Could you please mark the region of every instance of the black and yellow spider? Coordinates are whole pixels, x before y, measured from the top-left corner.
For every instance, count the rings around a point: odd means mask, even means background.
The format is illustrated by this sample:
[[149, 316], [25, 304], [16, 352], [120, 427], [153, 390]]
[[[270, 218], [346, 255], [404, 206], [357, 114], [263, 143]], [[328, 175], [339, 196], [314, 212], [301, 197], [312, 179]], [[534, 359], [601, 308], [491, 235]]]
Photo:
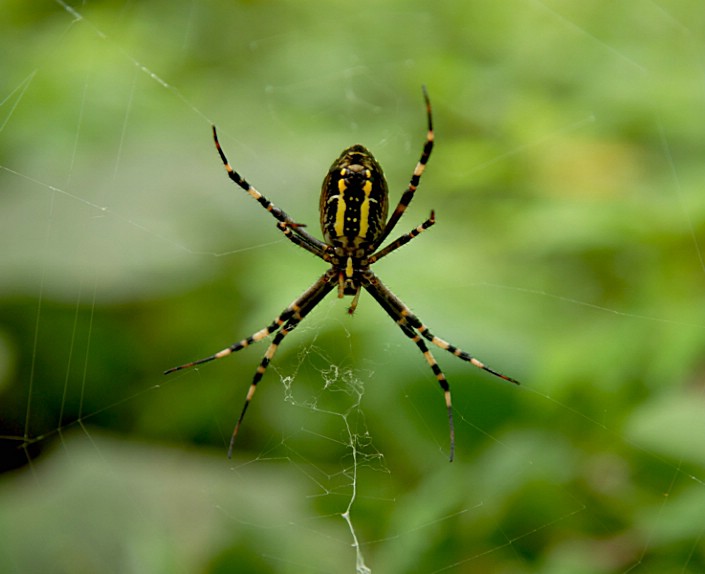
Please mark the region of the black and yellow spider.
[[331, 166], [324, 180], [320, 200], [320, 220], [324, 241], [317, 239], [304, 230], [305, 225], [298, 223], [268, 200], [231, 167], [218, 141], [216, 130], [213, 125], [213, 135], [216, 147], [230, 179], [256, 200], [278, 221], [277, 227], [289, 240], [330, 264], [330, 268], [306, 291], [289, 305], [272, 323], [248, 337], [208, 357], [169, 369], [166, 374], [230, 355], [276, 332], [256, 371], [232, 435], [228, 452], [230, 458], [239, 429], [257, 386], [281, 342], [324, 297], [337, 286], [339, 299], [346, 295], [354, 297], [348, 311], [351, 315], [356, 307], [363, 287], [398, 325], [404, 334], [416, 344], [433, 371], [444, 393], [450, 429], [450, 460], [453, 460], [455, 442], [450, 388], [445, 376], [423, 339], [500, 378], [518, 384], [515, 380], [492, 369], [467, 353], [432, 334], [411, 310], [383, 284], [370, 268], [372, 264], [404, 245], [435, 223], [433, 210], [426, 221], [380, 250], [381, 245], [395, 227], [411, 201], [432, 151], [434, 140], [430, 100], [424, 87], [423, 93], [426, 107], [428, 129], [425, 144], [408, 186], [388, 221], [388, 188], [381, 166], [363, 145], [354, 145], [344, 150]]

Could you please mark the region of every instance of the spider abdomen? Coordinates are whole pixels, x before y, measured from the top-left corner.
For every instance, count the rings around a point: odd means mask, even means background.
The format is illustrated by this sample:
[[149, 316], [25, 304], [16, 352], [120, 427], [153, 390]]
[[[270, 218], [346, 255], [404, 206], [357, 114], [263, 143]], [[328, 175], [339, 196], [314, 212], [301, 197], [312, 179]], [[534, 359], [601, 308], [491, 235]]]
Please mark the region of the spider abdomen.
[[372, 245], [381, 234], [385, 226], [388, 208], [388, 188], [382, 169], [369, 151], [363, 145], [355, 145], [346, 149], [332, 165], [323, 182], [320, 204], [321, 227], [326, 243], [336, 247], [341, 247], [351, 253]]

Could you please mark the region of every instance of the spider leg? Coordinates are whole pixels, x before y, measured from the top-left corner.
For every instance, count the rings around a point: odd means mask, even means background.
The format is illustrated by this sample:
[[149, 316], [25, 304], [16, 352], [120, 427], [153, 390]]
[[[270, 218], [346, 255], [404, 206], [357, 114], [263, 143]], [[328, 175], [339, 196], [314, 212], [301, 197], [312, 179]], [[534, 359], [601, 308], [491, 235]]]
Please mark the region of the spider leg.
[[225, 357], [262, 339], [274, 332], [278, 331], [265, 353], [256, 371], [247, 394], [244, 405], [233, 432], [228, 452], [228, 458], [232, 456], [233, 445], [241, 424], [255, 391], [279, 345], [285, 336], [293, 330], [299, 323], [333, 288], [337, 277], [334, 271], [330, 270], [322, 276], [306, 291], [289, 305], [271, 324], [248, 337], [210, 356], [166, 370], [164, 375], [180, 370]]
[[239, 341], [224, 349], [212, 355], [182, 365], [176, 366], [164, 371], [164, 375], [177, 371], [189, 368], [218, 359], [225, 357], [246, 347], [266, 337], [277, 330], [294, 315], [295, 311], [291, 306], [286, 309], [269, 325], [243, 340]]
[[[399, 324], [402, 331], [408, 337], [417, 345], [435, 375], [438, 382], [444, 393], [445, 402], [448, 416], [450, 439], [450, 450], [449, 461], [452, 462], [454, 458], [455, 442], [454, 422], [453, 420], [451, 394], [449, 384], [435, 358], [419, 335], [406, 325]], [[390, 310], [386, 309], [389, 314]]]
[[418, 320], [419, 319], [408, 310], [406, 316], [409, 321], [409, 324], [413, 325], [422, 336], [438, 347], [447, 351], [464, 361], [469, 362], [476, 367], [481, 369], [497, 377], [519, 386], [519, 381], [491, 368], [473, 356], [444, 340], [432, 334], [425, 325]]
[[387, 296], [392, 294], [378, 279], [377, 282], [365, 281], [362, 284], [369, 293], [375, 298], [380, 305], [398, 325], [404, 334], [416, 344], [431, 368], [444, 394], [445, 402], [448, 416], [450, 439], [450, 454], [449, 459], [451, 463], [454, 459], [455, 441], [455, 437], [450, 386], [435, 358], [430, 351], [421, 337], [412, 327], [398, 311], [393, 304], [393, 300]]
[[432, 210], [429, 218], [410, 232], [401, 236], [386, 247], [368, 258], [368, 264], [371, 265], [388, 254], [411, 241], [411, 240], [430, 227], [435, 224], [435, 212]]
[[325, 245], [321, 248], [316, 244], [309, 243], [306, 236], [296, 234], [297, 228], [291, 224], [284, 222], [277, 222], [277, 228], [283, 232], [286, 237], [296, 245], [301, 247], [312, 253], [327, 262], [331, 261], [330, 250], [329, 246]]
[[332, 288], [329, 284], [331, 279], [330, 272], [327, 272], [313, 284], [310, 288], [294, 301], [269, 325], [258, 331], [245, 339], [241, 340], [222, 350], [212, 355], [181, 365], [173, 367], [165, 371], [164, 374], [169, 374], [173, 372], [185, 369], [225, 357], [246, 347], [266, 337], [276, 331], [287, 322], [298, 315], [302, 313], [302, 307], [306, 306], [310, 300], [315, 301], [314, 305], [318, 303]]
[[232, 454], [236, 438], [245, 415], [251, 401], [255, 393], [257, 385], [264, 375], [270, 362], [284, 337], [294, 329], [299, 323], [301, 319], [295, 320], [292, 318], [276, 334], [266, 351], [255, 373], [247, 393], [243, 407], [235, 425], [230, 441], [227, 455], [229, 459], [232, 458]]
[[333, 288], [335, 275], [328, 272], [323, 276], [305, 293], [289, 307], [296, 309], [276, 335], [267, 349], [254, 375], [246, 396], [244, 404], [233, 431], [228, 450], [228, 458], [231, 458], [236, 438], [245, 415], [256, 390], [257, 385], [261, 380], [284, 337], [292, 331], [303, 319]]
[[392, 309], [396, 321], [407, 325], [414, 329], [426, 339], [438, 347], [447, 351], [459, 358], [497, 377], [512, 383], [519, 385], [518, 381], [495, 370], [480, 361], [473, 356], [444, 340], [432, 334], [428, 329], [410, 309], [379, 280], [372, 272], [368, 271], [364, 278], [373, 288], [374, 292], [368, 288], [368, 290], [381, 305], [381, 299], [385, 300], [386, 304]]
[[421, 156], [414, 170], [408, 186], [402, 195], [399, 202], [391, 216], [387, 222], [383, 231], [375, 243], [374, 248], [376, 249], [383, 242], [393, 229], [401, 217], [412, 200], [432, 151], [434, 143], [434, 133], [433, 129], [431, 105], [426, 88], [423, 85], [423, 94], [426, 106], [428, 131]]
[[452, 415], [450, 387], [444, 375], [421, 337], [423, 337], [440, 348], [467, 362], [496, 376], [515, 384], [519, 384], [518, 381], [492, 369], [469, 354], [432, 334], [424, 324], [412, 313], [410, 309], [381, 282], [371, 270], [367, 270], [361, 277], [361, 284], [399, 326], [407, 337], [414, 341], [431, 367], [445, 395], [446, 405], [448, 409], [451, 438], [451, 461], [453, 460], [454, 444], [454, 433]]
[[291, 219], [291, 217], [282, 210], [277, 207], [248, 182], [248, 181], [232, 168], [225, 154], [220, 145], [217, 135], [216, 127], [212, 126], [214, 141], [216, 148], [230, 179], [244, 190], [269, 212], [270, 212], [275, 219], [284, 224], [305, 240], [305, 244], [298, 244], [321, 258], [326, 249], [326, 244], [312, 236], [303, 229], [305, 225], [297, 223]]

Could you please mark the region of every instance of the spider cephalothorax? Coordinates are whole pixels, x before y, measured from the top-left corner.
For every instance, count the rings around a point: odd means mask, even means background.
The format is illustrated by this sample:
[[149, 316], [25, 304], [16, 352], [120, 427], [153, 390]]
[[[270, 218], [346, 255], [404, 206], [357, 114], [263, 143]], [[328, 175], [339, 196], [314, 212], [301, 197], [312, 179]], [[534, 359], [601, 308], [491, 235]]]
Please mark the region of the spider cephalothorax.
[[215, 144], [230, 179], [262, 205], [278, 221], [277, 226], [289, 240], [330, 264], [330, 268], [306, 291], [289, 305], [272, 323], [250, 336], [208, 357], [169, 369], [169, 373], [224, 357], [266, 337], [275, 334], [255, 373], [231, 438], [228, 457], [232, 455], [234, 442], [256, 388], [281, 342], [324, 297], [337, 286], [339, 297], [352, 296], [353, 300], [347, 311], [353, 313], [358, 303], [361, 289], [365, 289], [398, 325], [404, 334], [416, 344], [431, 368], [444, 393], [450, 431], [450, 461], [454, 455], [454, 430], [450, 389], [444, 374], [423, 339], [459, 358], [502, 379], [518, 384], [515, 380], [490, 368], [469, 354], [432, 334], [411, 310], [379, 280], [369, 267], [375, 262], [407, 243], [435, 223], [434, 213], [423, 223], [381, 249], [381, 245], [395, 227], [411, 201], [432, 151], [434, 139], [430, 101], [424, 88], [428, 130], [422, 153], [408, 185], [388, 221], [388, 189], [381, 166], [363, 145], [354, 145], [344, 150], [331, 167], [324, 180], [320, 200], [320, 220], [324, 241], [317, 239], [261, 194], [231, 167], [218, 141], [215, 126], [213, 132]]

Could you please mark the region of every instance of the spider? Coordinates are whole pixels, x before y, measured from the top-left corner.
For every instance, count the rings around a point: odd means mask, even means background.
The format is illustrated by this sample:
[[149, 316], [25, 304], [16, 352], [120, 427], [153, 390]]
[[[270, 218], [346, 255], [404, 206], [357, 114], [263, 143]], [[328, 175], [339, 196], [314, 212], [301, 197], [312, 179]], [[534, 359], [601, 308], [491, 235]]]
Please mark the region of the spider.
[[256, 370], [232, 434], [227, 457], [232, 458], [234, 443], [247, 410], [259, 383], [283, 339], [337, 286], [338, 297], [353, 296], [347, 313], [354, 314], [363, 288], [370, 294], [421, 352], [434, 374], [444, 394], [450, 433], [450, 461], [454, 459], [455, 439], [450, 387], [441, 369], [423, 339], [495, 376], [518, 385], [516, 380], [494, 370], [466, 352], [432, 334], [424, 323], [395, 295], [391, 292], [371, 270], [373, 264], [409, 242], [435, 223], [434, 210], [423, 223], [380, 249], [381, 245], [393, 230], [413, 198], [432, 151], [434, 143], [431, 104], [425, 87], [423, 87], [427, 121], [427, 134], [422, 153], [409, 182], [390, 218], [388, 219], [388, 188], [381, 166], [364, 146], [358, 144], [345, 149], [333, 163], [324, 179], [320, 199], [320, 220], [324, 241], [315, 238], [304, 229], [305, 225], [298, 223], [259, 192], [231, 166], [218, 140], [216, 128], [212, 127], [214, 143], [230, 179], [252, 197], [277, 220], [277, 228], [293, 243], [330, 264], [330, 268], [307, 290], [282, 311], [270, 324], [251, 335], [208, 357], [168, 369], [167, 374], [225, 357], [269, 336], [275, 334]]

